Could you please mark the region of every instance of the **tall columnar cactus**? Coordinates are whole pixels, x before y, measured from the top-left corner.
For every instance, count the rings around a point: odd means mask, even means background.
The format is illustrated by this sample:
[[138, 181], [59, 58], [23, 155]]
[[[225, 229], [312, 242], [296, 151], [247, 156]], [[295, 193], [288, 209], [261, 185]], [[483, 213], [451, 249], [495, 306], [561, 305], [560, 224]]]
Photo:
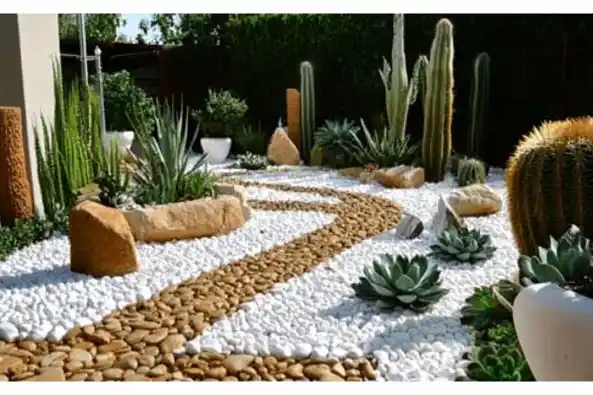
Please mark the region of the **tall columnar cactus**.
[[301, 123], [300, 114], [300, 92], [296, 89], [287, 89], [286, 92], [287, 118], [287, 122], [288, 134], [295, 146], [300, 150], [301, 146], [301, 130], [300, 121]]
[[16, 220], [33, 216], [33, 204], [30, 184], [28, 176], [24, 144], [23, 129], [21, 109], [17, 107], [0, 107], [0, 219], [4, 225]]
[[508, 195], [508, 209], [515, 241], [519, 252], [524, 255], [537, 255], [538, 246], [548, 247], [550, 235], [557, 239], [573, 224], [581, 228], [587, 238], [593, 238], [593, 159], [593, 118], [580, 118], [542, 124], [522, 139], [508, 162], [505, 172]]
[[425, 105], [427, 86], [427, 72], [429, 64], [428, 58], [424, 55], [420, 55], [416, 62], [414, 66], [413, 73], [413, 80], [414, 86], [417, 91], [417, 93], [420, 97], [423, 110]]
[[301, 154], [305, 163], [309, 163], [310, 154], [313, 144], [313, 136], [315, 132], [316, 125], [315, 110], [315, 91], [313, 67], [310, 62], [306, 61], [301, 63], [300, 68], [300, 75], [301, 79], [300, 94], [301, 104], [300, 108], [301, 112]]
[[379, 73], [385, 89], [385, 99], [389, 130], [391, 139], [396, 140], [403, 141], [406, 133], [407, 119], [409, 108], [415, 101], [420, 87], [421, 99], [425, 82], [425, 74], [427, 63], [426, 57], [422, 56], [416, 62], [411, 80], [408, 79], [405, 51], [404, 48], [404, 14], [394, 14], [393, 19], [393, 34], [391, 60], [391, 64], [383, 57], [383, 69]]
[[474, 61], [474, 73], [471, 87], [470, 104], [470, 127], [468, 135], [468, 139], [467, 154], [473, 157], [482, 157], [482, 146], [484, 137], [486, 132], [487, 122], [486, 118], [489, 102], [490, 76], [490, 58], [488, 54], [484, 52], [479, 54]]
[[453, 26], [448, 19], [441, 19], [436, 25], [436, 34], [431, 47], [429, 65], [427, 75], [427, 88], [425, 101], [424, 124], [424, 132], [422, 144], [422, 155], [425, 173], [426, 181], [431, 182], [438, 182], [444, 179], [451, 151], [451, 134], [453, 103], [453, 60], [454, 56], [453, 33]]

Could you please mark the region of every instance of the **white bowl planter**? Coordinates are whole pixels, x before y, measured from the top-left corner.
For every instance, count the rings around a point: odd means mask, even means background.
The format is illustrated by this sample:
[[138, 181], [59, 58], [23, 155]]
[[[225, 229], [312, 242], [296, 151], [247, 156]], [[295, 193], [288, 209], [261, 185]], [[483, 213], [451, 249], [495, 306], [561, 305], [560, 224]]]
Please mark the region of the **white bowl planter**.
[[547, 283], [532, 285], [522, 290], [514, 301], [513, 310], [514, 323], [519, 340], [527, 361], [537, 381], [593, 381], [593, 343], [591, 339], [593, 335], [593, 299], [565, 290], [554, 284]]
[[108, 131], [106, 134], [106, 140], [104, 143], [105, 149], [109, 149], [111, 146], [111, 141], [115, 140], [119, 142], [120, 152], [125, 155], [131, 147], [134, 139], [134, 131]]
[[232, 142], [231, 138], [200, 138], [200, 144], [203, 151], [207, 156], [206, 161], [211, 164], [219, 164], [225, 162], [230, 152]]

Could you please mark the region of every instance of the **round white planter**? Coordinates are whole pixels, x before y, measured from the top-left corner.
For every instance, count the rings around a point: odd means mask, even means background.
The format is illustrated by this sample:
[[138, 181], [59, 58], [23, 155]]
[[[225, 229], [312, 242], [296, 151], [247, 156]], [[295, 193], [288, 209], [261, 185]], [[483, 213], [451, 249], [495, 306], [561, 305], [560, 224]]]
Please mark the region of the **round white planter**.
[[513, 307], [513, 318], [519, 341], [531, 369], [537, 381], [593, 381], [593, 343], [591, 339], [593, 335], [593, 300], [570, 291], [565, 290], [554, 284], [547, 283], [532, 285], [522, 290], [516, 298]]
[[213, 164], [219, 164], [225, 162], [230, 152], [232, 142], [231, 138], [200, 138], [200, 144], [203, 151], [207, 156], [206, 159], [208, 163]]
[[106, 134], [106, 140], [104, 143], [106, 151], [111, 147], [111, 141], [116, 140], [119, 144], [120, 152], [125, 155], [131, 147], [134, 139], [134, 131], [108, 131]]

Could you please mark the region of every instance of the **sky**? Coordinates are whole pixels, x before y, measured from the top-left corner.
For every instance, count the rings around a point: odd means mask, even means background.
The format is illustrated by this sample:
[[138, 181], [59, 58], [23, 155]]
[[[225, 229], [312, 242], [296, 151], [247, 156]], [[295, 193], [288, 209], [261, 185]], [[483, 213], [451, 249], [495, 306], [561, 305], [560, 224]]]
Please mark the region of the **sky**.
[[[139, 34], [138, 25], [142, 19], [150, 19], [151, 14], [148, 13], [144, 14], [141, 13], [137, 14], [126, 14], [122, 14], [123, 18], [125, 18], [127, 22], [125, 27], [119, 29], [119, 33], [133, 38], [137, 37], [136, 36], [138, 32]], [[149, 40], [153, 34], [149, 32]]]

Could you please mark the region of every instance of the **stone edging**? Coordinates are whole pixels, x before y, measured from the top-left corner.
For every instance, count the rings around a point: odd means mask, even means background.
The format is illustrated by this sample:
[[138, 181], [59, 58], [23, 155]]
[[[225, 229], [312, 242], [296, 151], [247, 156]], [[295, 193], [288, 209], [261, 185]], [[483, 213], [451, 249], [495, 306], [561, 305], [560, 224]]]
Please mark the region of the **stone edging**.
[[183, 347], [187, 340], [192, 340], [219, 318], [236, 311], [240, 305], [253, 299], [256, 294], [269, 291], [274, 284], [283, 282], [300, 275], [355, 244], [395, 227], [402, 216], [402, 208], [384, 198], [325, 189], [242, 181], [225, 176], [224, 182], [246, 186], [256, 186], [294, 192], [311, 192], [341, 199], [341, 204], [321, 204], [298, 202], [249, 201], [258, 210], [295, 210], [318, 211], [336, 214], [337, 218], [327, 226], [292, 240], [286, 244], [249, 256], [166, 289], [148, 300], [129, 305], [110, 314], [100, 323], [70, 330], [61, 342], [29, 341], [0, 342], [0, 380], [71, 381], [85, 381], [125, 380], [129, 381], [206, 380], [242, 381], [255, 380], [285, 380], [360, 381], [374, 378], [374, 371], [371, 361], [363, 358], [359, 361], [330, 359], [318, 360], [300, 360], [244, 355], [223, 355], [204, 352], [197, 355], [174, 355], [173, 351]]

